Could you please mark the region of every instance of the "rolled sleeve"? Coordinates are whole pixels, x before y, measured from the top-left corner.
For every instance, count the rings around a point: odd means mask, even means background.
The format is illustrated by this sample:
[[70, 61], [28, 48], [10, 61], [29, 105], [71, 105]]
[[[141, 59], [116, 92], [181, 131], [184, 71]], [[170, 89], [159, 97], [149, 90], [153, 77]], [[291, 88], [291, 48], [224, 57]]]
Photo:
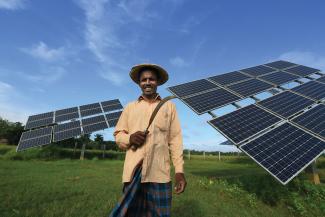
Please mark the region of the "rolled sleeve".
[[129, 106], [126, 106], [121, 115], [119, 119], [115, 128], [114, 134], [115, 140], [120, 149], [125, 150], [127, 150], [129, 147], [129, 141], [130, 137], [128, 124], [128, 120]]
[[173, 164], [175, 168], [175, 173], [184, 173], [184, 169], [183, 167], [184, 163], [183, 156], [183, 144], [181, 128], [178, 116], [175, 105], [173, 103], [172, 110], [171, 123], [170, 127], [169, 136], [169, 143], [172, 160]]

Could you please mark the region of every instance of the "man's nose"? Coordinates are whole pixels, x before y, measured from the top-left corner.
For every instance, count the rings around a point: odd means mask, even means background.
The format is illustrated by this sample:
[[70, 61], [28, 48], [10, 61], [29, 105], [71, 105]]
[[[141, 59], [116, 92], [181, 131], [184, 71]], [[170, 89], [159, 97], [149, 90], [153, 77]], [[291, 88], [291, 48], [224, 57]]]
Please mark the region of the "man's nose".
[[146, 84], [150, 84], [150, 80], [148, 79], [146, 79]]

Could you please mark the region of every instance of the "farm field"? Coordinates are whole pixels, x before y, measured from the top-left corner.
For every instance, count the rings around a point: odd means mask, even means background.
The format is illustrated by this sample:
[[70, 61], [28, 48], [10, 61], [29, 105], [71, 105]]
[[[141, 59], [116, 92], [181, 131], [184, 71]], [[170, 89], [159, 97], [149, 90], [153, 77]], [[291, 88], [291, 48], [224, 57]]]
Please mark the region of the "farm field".
[[[185, 160], [185, 168], [188, 185], [185, 193], [181, 195], [173, 195], [173, 201], [172, 216], [180, 217], [191, 216], [298, 216], [325, 216], [325, 184], [313, 185], [308, 182], [304, 173], [284, 187], [248, 158], [244, 157], [223, 157], [219, 162], [217, 157], [210, 156], [203, 160], [201, 156], [192, 156], [190, 160]], [[4, 217], [9, 216], [87, 216], [107, 216], [121, 195], [121, 176], [123, 164], [123, 160], [98, 160], [98, 158], [83, 161], [67, 159], [51, 160], [11, 160], [4, 157], [6, 153], [0, 151], [0, 215]], [[324, 157], [318, 159], [318, 166], [322, 182], [324, 183], [325, 174]]]

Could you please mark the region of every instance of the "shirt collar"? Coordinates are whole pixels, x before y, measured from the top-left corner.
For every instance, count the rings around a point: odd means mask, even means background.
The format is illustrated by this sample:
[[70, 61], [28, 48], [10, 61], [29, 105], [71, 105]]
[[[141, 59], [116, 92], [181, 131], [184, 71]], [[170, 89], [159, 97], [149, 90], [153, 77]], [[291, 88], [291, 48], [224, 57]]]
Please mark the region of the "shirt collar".
[[[159, 102], [161, 99], [161, 98], [159, 94], [157, 92], [156, 98], [155, 96], [154, 100], [150, 101], [151, 102], [154, 102], [158, 100]], [[140, 95], [137, 101], [140, 102], [141, 100], [148, 101], [146, 102], [150, 102], [144, 98], [142, 94], [141, 97]]]

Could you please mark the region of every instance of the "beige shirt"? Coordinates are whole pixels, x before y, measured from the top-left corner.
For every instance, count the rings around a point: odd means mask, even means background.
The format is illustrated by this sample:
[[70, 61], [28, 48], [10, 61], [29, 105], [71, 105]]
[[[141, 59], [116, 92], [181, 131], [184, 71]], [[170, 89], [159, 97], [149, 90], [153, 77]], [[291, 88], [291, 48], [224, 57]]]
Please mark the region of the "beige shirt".
[[123, 111], [116, 126], [114, 134], [116, 142], [121, 149], [126, 150], [126, 154], [122, 179], [123, 182], [130, 182], [133, 174], [133, 171], [138, 163], [143, 160], [142, 169], [142, 175], [141, 182], [147, 182], [166, 183], [170, 181], [170, 152], [175, 171], [175, 173], [183, 173], [183, 145], [180, 125], [176, 109], [175, 104], [170, 101], [168, 101], [161, 107], [149, 129], [149, 133], [143, 146], [134, 151], [128, 148], [130, 135], [138, 131], [144, 131], [147, 127], [151, 115], [161, 99], [158, 95], [153, 102], [148, 102], [141, 96], [139, 99], [128, 104]]

